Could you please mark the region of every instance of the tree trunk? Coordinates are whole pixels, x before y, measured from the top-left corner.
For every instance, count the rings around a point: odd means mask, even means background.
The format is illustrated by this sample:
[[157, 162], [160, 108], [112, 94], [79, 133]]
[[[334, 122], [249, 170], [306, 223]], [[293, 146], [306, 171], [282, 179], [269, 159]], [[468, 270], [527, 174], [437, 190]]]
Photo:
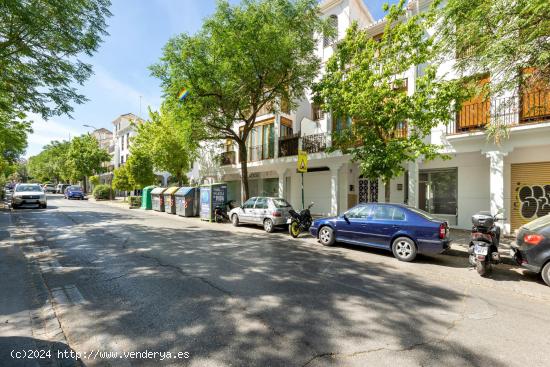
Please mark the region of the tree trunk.
[[248, 199], [249, 195], [248, 175], [247, 164], [247, 153], [246, 146], [244, 142], [238, 142], [241, 168], [241, 202], [244, 203]]
[[385, 194], [385, 202], [388, 203], [389, 203], [391, 199], [390, 196], [391, 192], [390, 194], [391, 184], [389, 178], [388, 180], [384, 180]]
[[86, 195], [87, 191], [87, 187], [86, 176], [84, 176], [83, 181], [83, 191]]

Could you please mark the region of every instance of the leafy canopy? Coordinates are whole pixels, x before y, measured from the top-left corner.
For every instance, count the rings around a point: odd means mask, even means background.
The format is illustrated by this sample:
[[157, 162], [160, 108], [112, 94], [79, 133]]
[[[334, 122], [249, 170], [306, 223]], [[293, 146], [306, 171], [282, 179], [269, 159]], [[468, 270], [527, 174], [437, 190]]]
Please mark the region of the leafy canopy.
[[[237, 143], [240, 153], [244, 197], [248, 196], [247, 160], [245, 143], [249, 133], [254, 126], [258, 112], [264, 105], [277, 110], [279, 101], [286, 100], [292, 101], [301, 98], [318, 73], [320, 62], [315, 53], [317, 44], [316, 35], [324, 31], [324, 23], [320, 20], [317, 0], [245, 0], [239, 5], [232, 6], [226, 1], [219, 1], [215, 13], [203, 23], [202, 29], [194, 35], [182, 34], [173, 38], [165, 45], [161, 61], [151, 67], [152, 74], [160, 79], [164, 94], [164, 106], [167, 113], [178, 117], [178, 121], [188, 121], [196, 139], [230, 139]], [[185, 87], [190, 94], [183, 102], [177, 101], [178, 92]], [[234, 130], [235, 124], [242, 124], [242, 130], [240, 134]]]
[[[463, 93], [457, 82], [444, 81], [436, 76], [437, 65], [432, 64], [437, 51], [434, 45], [434, 38], [427, 35], [427, 31], [434, 23], [434, 10], [419, 14], [406, 16], [403, 0], [397, 4], [388, 8], [387, 23], [380, 40], [375, 40], [368, 30], [363, 30], [355, 23], [348, 29], [345, 37], [338, 45], [334, 54], [327, 63], [326, 72], [314, 89], [316, 98], [323, 108], [333, 114], [333, 124], [350, 117], [351, 123], [334, 134], [334, 147], [352, 155], [352, 159], [359, 163], [362, 174], [371, 179], [381, 178], [387, 183], [404, 172], [404, 164], [421, 157], [427, 161], [438, 156], [438, 146], [425, 141], [425, 137], [430, 134], [432, 128], [447, 122], [453, 111], [453, 102], [459, 100]], [[406, 73], [415, 65], [419, 65], [414, 94], [407, 93]]]
[[97, 140], [93, 135], [87, 134], [75, 138], [71, 141], [69, 149], [66, 156], [69, 173], [69, 177], [73, 180], [83, 179], [83, 178], [102, 172], [103, 169], [102, 164], [111, 160], [111, 157], [107, 151], [101, 148]]
[[109, 14], [110, 0], [2, 0], [0, 4], [0, 77], [0, 111], [34, 112], [42, 115], [45, 119], [53, 115], [68, 114], [73, 110], [71, 103], [81, 103], [85, 101], [85, 97], [77, 92], [77, 84], [81, 85], [92, 73], [91, 66], [77, 58], [82, 55], [91, 56], [97, 49], [101, 41], [101, 37], [107, 34], [105, 19]]
[[42, 182], [50, 181], [51, 182], [60, 182], [69, 180], [70, 176], [70, 170], [67, 161], [67, 156], [71, 143], [67, 141], [58, 142], [53, 140], [50, 144], [45, 146], [39, 154], [30, 158], [28, 163], [29, 175], [34, 178]]
[[441, 40], [442, 51], [448, 56], [457, 57], [456, 67], [460, 72], [472, 74], [491, 72], [491, 92], [498, 93], [504, 89], [515, 88], [519, 82], [526, 83], [525, 79], [518, 79], [518, 71], [527, 67], [536, 69], [535, 79], [550, 83], [550, 2], [546, 0], [448, 0], [445, 6], [441, 8], [438, 29], [438, 36]]
[[122, 191], [129, 191], [133, 190], [136, 186], [133, 180], [126, 167], [124, 165], [115, 169], [112, 184], [115, 189]]
[[153, 162], [151, 156], [146, 152], [142, 149], [135, 149], [131, 148], [132, 154], [130, 155], [126, 164], [126, 168], [128, 172], [128, 174], [132, 179], [134, 181], [137, 188], [143, 188], [150, 185], [154, 184], [156, 180], [153, 170]]

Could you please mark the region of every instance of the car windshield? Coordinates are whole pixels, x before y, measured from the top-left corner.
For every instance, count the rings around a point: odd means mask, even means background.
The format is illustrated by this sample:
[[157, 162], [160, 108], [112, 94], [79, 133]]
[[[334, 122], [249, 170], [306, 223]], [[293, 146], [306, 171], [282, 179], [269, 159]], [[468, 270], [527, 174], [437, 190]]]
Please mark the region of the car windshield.
[[410, 207], [406, 208], [413, 212], [420, 215], [425, 218], [431, 220], [437, 220], [439, 219], [435, 217], [431, 215], [431, 214], [420, 209]]
[[282, 208], [291, 207], [291, 206], [285, 199], [279, 198], [274, 198], [272, 200], [276, 208]]
[[78, 186], [71, 186], [70, 185], [69, 190], [74, 191], [79, 191], [82, 189]]
[[39, 185], [18, 185], [15, 191], [18, 192], [33, 192], [42, 191], [42, 190]]

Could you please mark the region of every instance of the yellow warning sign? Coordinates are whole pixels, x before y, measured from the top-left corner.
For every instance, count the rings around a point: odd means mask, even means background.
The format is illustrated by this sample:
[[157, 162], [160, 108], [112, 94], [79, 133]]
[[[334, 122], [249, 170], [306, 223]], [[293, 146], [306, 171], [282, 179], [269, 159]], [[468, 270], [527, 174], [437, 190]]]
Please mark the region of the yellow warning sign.
[[307, 172], [308, 158], [307, 154], [305, 151], [301, 151], [301, 149], [298, 153], [297, 170], [299, 172], [303, 173]]

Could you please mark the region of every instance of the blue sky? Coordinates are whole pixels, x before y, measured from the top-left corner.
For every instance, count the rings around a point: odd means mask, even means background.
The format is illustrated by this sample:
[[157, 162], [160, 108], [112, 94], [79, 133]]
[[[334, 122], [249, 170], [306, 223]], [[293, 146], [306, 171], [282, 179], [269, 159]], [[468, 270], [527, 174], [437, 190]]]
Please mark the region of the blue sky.
[[[112, 0], [111, 11], [113, 15], [108, 21], [108, 31], [110, 35], [105, 38], [97, 53], [88, 61], [93, 65], [94, 74], [79, 90], [90, 100], [82, 105], [76, 105], [73, 114], [73, 119], [63, 116], [55, 117], [45, 122], [38, 116], [32, 114], [34, 133], [30, 135], [26, 156], [31, 156], [40, 152], [43, 146], [54, 140], [67, 140], [71, 136], [79, 135], [91, 130], [82, 126], [86, 124], [99, 128], [104, 127], [112, 131], [112, 121], [121, 114], [131, 112], [139, 115], [141, 95], [141, 115], [146, 118], [148, 105], [158, 109], [161, 99], [161, 93], [158, 80], [149, 75], [148, 66], [156, 62], [161, 55], [163, 45], [173, 36], [182, 32], [193, 33], [199, 29], [204, 18], [213, 13], [215, 6], [215, 0]], [[364, 0], [375, 19], [383, 17], [382, 6], [387, 0]], [[393, 3], [398, 0], [388, 0]]]

